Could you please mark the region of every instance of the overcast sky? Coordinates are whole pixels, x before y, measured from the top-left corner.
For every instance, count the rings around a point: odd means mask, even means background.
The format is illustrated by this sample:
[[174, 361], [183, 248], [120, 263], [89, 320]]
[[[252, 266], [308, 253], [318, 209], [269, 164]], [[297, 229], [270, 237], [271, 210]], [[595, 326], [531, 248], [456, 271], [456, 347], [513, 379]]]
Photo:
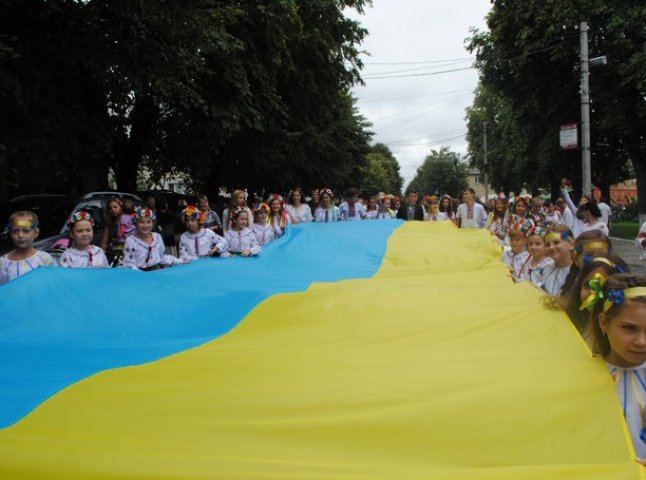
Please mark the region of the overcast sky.
[[485, 17], [491, 6], [490, 0], [459, 0], [452, 2], [441, 0], [374, 0], [372, 7], [366, 9], [365, 15], [349, 14], [370, 31], [362, 46], [370, 55], [362, 55], [365, 66], [362, 75], [366, 85], [354, 88], [360, 111], [373, 125], [374, 141], [387, 144], [399, 162], [406, 186], [413, 178], [417, 169], [431, 150], [446, 146], [462, 154], [466, 153], [466, 132], [465, 109], [471, 105], [478, 79], [476, 71], [472, 67], [473, 59], [464, 48], [470, 27], [486, 30]]

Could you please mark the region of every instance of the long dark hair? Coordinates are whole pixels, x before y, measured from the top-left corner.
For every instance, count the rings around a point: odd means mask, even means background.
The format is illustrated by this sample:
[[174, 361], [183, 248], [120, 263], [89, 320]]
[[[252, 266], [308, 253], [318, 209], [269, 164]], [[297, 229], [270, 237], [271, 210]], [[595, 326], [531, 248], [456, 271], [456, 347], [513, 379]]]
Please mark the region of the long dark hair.
[[[603, 311], [605, 302], [599, 301], [595, 306], [591, 318], [591, 345], [593, 353], [595, 353], [605, 357], [610, 353], [611, 349], [607, 335], [601, 329], [599, 322], [599, 316]], [[643, 274], [631, 273], [633, 272], [614, 275], [608, 279], [603, 288], [604, 298], [607, 299], [610, 290], [623, 290], [627, 288], [638, 287], [646, 287], [646, 276]], [[612, 305], [605, 313], [606, 322], [610, 322], [618, 315], [626, 304], [633, 303], [646, 304], [646, 296], [640, 296], [628, 299], [624, 299], [621, 303]]]

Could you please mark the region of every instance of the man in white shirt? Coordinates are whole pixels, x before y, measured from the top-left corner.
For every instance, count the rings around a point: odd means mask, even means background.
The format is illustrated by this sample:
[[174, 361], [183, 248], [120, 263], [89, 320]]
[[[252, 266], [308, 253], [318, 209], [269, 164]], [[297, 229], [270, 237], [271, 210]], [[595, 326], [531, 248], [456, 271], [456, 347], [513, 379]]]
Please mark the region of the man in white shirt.
[[458, 206], [456, 216], [459, 228], [484, 228], [487, 217], [486, 211], [482, 205], [475, 202], [475, 191], [471, 188], [467, 188], [463, 193], [463, 203]]

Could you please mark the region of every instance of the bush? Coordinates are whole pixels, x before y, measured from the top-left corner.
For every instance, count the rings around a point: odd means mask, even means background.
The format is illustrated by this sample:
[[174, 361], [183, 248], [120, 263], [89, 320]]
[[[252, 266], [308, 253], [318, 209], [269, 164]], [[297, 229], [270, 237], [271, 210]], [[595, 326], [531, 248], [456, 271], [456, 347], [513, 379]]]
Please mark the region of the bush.
[[637, 201], [634, 199], [630, 199], [628, 205], [624, 206], [616, 207], [612, 208], [612, 222], [638, 222], [638, 214]]

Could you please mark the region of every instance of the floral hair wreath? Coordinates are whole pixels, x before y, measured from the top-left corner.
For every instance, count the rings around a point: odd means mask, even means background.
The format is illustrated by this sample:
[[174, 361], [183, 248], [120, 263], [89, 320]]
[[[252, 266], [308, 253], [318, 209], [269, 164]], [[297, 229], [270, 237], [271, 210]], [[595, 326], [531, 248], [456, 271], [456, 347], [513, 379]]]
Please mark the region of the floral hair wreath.
[[512, 218], [513, 222], [510, 226], [510, 231], [519, 232], [526, 235], [533, 226], [531, 222], [524, 218], [514, 214]]
[[531, 226], [528, 230], [526, 234], [528, 238], [532, 236], [539, 236], [543, 238], [545, 238], [547, 234], [547, 231], [543, 228], [539, 226]]
[[269, 205], [272, 201], [277, 200], [278, 200], [281, 205], [284, 204], [284, 200], [282, 196], [278, 194], [271, 194], [268, 198], [266, 203]]
[[181, 217], [183, 224], [191, 220], [198, 220], [199, 224], [203, 224], [206, 219], [205, 214], [193, 205], [188, 205], [181, 213]]
[[156, 220], [156, 215], [154, 211], [154, 210], [147, 208], [137, 208], [135, 212], [135, 220], [138, 221], [145, 218], [149, 218], [154, 221]]
[[614, 306], [622, 304], [625, 300], [638, 297], [646, 297], [646, 287], [631, 287], [624, 289], [612, 289], [608, 290], [607, 294], [607, 298], [604, 303], [603, 308], [603, 312], [606, 313]]
[[235, 207], [231, 213], [230, 216], [232, 220], [236, 220], [242, 212], [243, 213], [247, 213], [247, 209], [244, 207], [243, 207], [237, 206], [239, 207]]
[[88, 211], [80, 210], [73, 213], [70, 217], [68, 221], [68, 226], [72, 227], [76, 223], [80, 221], [88, 221], [94, 227], [94, 220], [92, 216]]
[[259, 213], [267, 213], [269, 212], [269, 208], [268, 204], [264, 202], [260, 202], [255, 205], [252, 212], [255, 215]]
[[334, 195], [331, 189], [327, 188], [322, 188], [319, 193], [321, 197], [324, 194], [326, 194], [332, 198], [334, 197]]

